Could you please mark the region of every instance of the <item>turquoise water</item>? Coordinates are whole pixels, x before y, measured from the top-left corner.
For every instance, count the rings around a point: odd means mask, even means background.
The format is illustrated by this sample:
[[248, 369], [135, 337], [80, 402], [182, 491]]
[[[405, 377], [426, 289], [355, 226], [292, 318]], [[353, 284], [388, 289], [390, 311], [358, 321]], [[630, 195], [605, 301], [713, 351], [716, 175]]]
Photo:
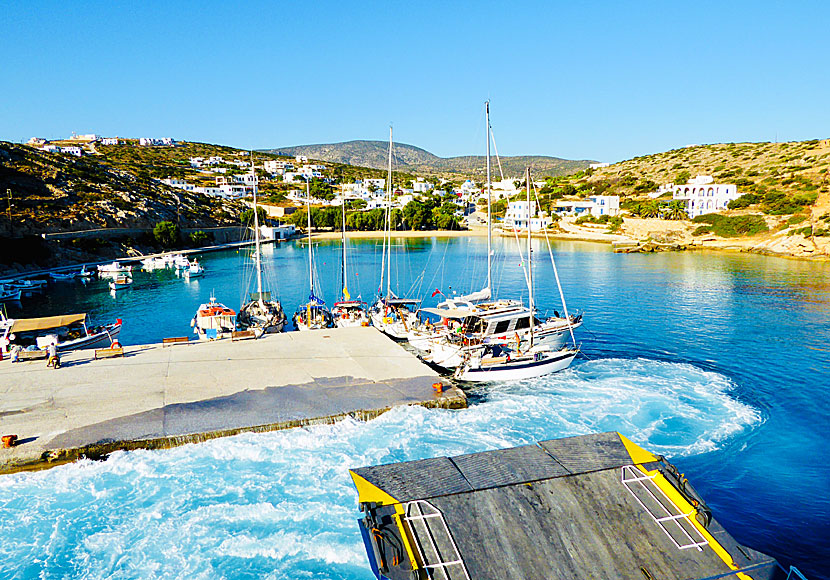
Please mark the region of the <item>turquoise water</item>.
[[[165, 451], [117, 453], [105, 462], [82, 462], [42, 472], [0, 476], [0, 527], [13, 541], [0, 542], [0, 578], [371, 578], [356, 523], [356, 496], [347, 473], [349, 467], [484, 450], [597, 431], [618, 430], [646, 448], [670, 457], [701, 492], [721, 521], [739, 541], [797, 565], [812, 578], [830, 578], [830, 405], [826, 402], [830, 374], [830, 265], [737, 254], [615, 255], [597, 244], [557, 243], [557, 261], [570, 307], [584, 309], [587, 322], [577, 335], [586, 355], [565, 372], [541, 379], [475, 390], [468, 410], [396, 409], [370, 422], [345, 421], [335, 425], [264, 434], [248, 434]], [[207, 276], [188, 283], [170, 272], [136, 273], [134, 289], [112, 298], [101, 283], [56, 285], [49, 296], [23, 303], [28, 316], [87, 310], [103, 321], [122, 317], [124, 344], [150, 342], [190, 332], [189, 322], [196, 308], [214, 289], [218, 300], [238, 308], [250, 271], [245, 251], [204, 255]], [[486, 243], [479, 238], [446, 240], [399, 240], [393, 260], [394, 288], [428, 296], [434, 289], [466, 291], [480, 287], [485, 274]], [[286, 310], [292, 312], [308, 293], [305, 245], [293, 243], [267, 249], [266, 258]], [[351, 294], [371, 298], [378, 286], [380, 254], [375, 240], [353, 241], [349, 269], [360, 274], [349, 283]], [[502, 295], [521, 295], [523, 280], [513, 242], [499, 240], [497, 281]], [[332, 303], [339, 287], [339, 243], [315, 246], [323, 297]], [[545, 249], [538, 245], [538, 299], [543, 309], [560, 307]]]

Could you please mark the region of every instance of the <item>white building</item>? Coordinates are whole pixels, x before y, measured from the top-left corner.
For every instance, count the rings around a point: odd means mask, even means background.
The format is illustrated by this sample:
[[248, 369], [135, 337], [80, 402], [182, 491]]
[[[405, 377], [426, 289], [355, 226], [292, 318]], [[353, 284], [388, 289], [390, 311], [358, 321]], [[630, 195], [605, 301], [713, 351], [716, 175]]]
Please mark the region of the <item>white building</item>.
[[69, 140], [78, 141], [96, 141], [100, 139], [100, 136], [96, 134], [90, 134], [78, 135], [73, 133]]
[[171, 146], [175, 145], [175, 140], [169, 137], [157, 139], [158, 138], [143, 138], [143, 137], [139, 139], [139, 146]]
[[302, 164], [308, 163], [308, 157], [306, 156], [299, 155], [295, 157], [295, 162], [299, 164], [300, 163], [304, 163]]
[[101, 144], [104, 145], [116, 145], [120, 144], [120, 140], [116, 137], [117, 138], [105, 138], [101, 139]]
[[43, 151], [53, 153], [57, 153], [61, 151], [61, 147], [54, 145], [48, 144], [41, 147], [42, 152]]
[[433, 184], [424, 180], [424, 178], [418, 177], [413, 182], [412, 193], [427, 193], [435, 188]]
[[591, 213], [596, 217], [603, 215], [615, 216], [619, 214], [619, 196], [611, 196], [595, 195], [588, 198], [593, 204], [591, 208]]
[[615, 216], [619, 214], [619, 196], [607, 196], [598, 195], [591, 196], [586, 200], [561, 200], [556, 202], [554, 211], [558, 214], [565, 215], [579, 215], [590, 214], [595, 217], [599, 217], [605, 215]]
[[362, 180], [363, 186], [368, 190], [371, 186], [378, 190], [384, 190], [386, 186], [386, 182], [385, 178], [367, 178]]
[[531, 231], [540, 231], [547, 228], [550, 223], [549, 218], [542, 213], [537, 215], [536, 201], [518, 201], [513, 201], [508, 203], [507, 211], [504, 219], [502, 223], [502, 227], [508, 229], [527, 230], [529, 221]]
[[596, 169], [608, 167], [610, 166], [610, 163], [604, 162], [598, 162], [596, 163], [591, 163], [589, 166], [590, 169]]
[[292, 163], [286, 161], [280, 160], [266, 160], [263, 164], [264, 170], [268, 172], [273, 174], [278, 173], [282, 173], [286, 171], [293, 171], [294, 167]]
[[77, 157], [81, 157], [83, 153], [81, 148], [76, 146], [71, 146], [67, 147], [60, 147], [59, 150], [62, 153], [72, 155]]
[[32, 145], [44, 145], [48, 143], [47, 139], [36, 137], [31, 137], [27, 142], [27, 144]]
[[169, 186], [191, 192], [195, 191], [195, 186], [192, 184], [190, 184], [186, 181], [173, 178], [167, 178], [160, 181]]
[[712, 176], [699, 175], [684, 185], [667, 184], [658, 189], [659, 194], [671, 191], [673, 199], [684, 201], [687, 214], [691, 218], [706, 214], [728, 209], [728, 203], [736, 199], [741, 195], [737, 190], [737, 184], [715, 184]]

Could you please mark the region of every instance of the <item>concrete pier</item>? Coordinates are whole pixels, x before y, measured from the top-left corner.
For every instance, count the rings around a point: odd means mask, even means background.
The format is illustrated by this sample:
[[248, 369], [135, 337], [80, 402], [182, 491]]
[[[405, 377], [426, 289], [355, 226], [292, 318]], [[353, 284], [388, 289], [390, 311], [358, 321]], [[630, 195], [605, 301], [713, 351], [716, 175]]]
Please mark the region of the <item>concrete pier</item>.
[[125, 346], [125, 357], [95, 360], [93, 350], [63, 354], [61, 369], [47, 368], [44, 360], [13, 363], [0, 361], [0, 435], [16, 434], [19, 445], [9, 449], [0, 449], [0, 473], [44, 467], [84, 457], [98, 458], [119, 449], [168, 447], [246, 431], [267, 431], [335, 421], [348, 416], [368, 420], [395, 406], [412, 404], [449, 408], [466, 407], [465, 394], [451, 386], [437, 395], [432, 385], [441, 378], [427, 366], [374, 328], [353, 328], [268, 335], [258, 340], [201, 342], [188, 344]]

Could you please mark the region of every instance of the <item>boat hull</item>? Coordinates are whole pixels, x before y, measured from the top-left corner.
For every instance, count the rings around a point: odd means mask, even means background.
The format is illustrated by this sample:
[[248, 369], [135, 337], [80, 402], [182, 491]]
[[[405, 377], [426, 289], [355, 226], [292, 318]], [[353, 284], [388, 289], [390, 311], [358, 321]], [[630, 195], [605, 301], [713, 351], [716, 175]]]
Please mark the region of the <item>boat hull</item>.
[[111, 325], [107, 325], [104, 330], [96, 333], [89, 334], [85, 337], [70, 341], [61, 342], [57, 344], [57, 352], [68, 352], [73, 350], [92, 349], [108, 347], [117, 340], [120, 334], [121, 326], [120, 322]]
[[515, 380], [522, 380], [535, 378], [563, 370], [569, 366], [578, 353], [576, 349], [555, 352], [540, 360], [521, 360], [488, 366], [472, 367], [468, 365], [463, 365], [458, 368], [454, 376], [457, 380], [471, 382], [497, 382]]

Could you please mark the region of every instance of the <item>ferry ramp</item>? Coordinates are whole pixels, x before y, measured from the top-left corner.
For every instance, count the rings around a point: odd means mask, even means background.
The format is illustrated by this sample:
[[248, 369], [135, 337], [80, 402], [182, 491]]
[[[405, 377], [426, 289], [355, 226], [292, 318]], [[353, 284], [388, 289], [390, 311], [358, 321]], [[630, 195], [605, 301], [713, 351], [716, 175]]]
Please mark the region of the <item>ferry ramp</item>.
[[419, 578], [454, 580], [532, 580], [610, 578], [636, 580], [679, 580], [724, 578], [762, 580], [785, 577], [775, 559], [738, 544], [714, 518], [672, 465], [613, 432], [541, 442], [537, 444], [454, 457], [440, 457], [404, 463], [359, 468], [352, 471], [364, 517], [360, 523], [372, 567], [378, 577], [393, 580]]

